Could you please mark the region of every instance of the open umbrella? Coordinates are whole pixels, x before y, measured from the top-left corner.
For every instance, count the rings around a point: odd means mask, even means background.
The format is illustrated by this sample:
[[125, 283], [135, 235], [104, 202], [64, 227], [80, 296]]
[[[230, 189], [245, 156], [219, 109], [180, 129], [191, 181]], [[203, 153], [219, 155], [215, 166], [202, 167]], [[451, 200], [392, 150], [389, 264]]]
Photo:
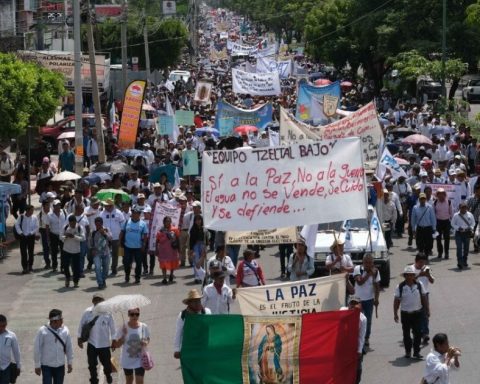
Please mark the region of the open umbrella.
[[408, 136], [402, 140], [403, 145], [404, 144], [413, 145], [432, 145], [432, 141], [428, 138], [425, 136], [421, 134], [415, 134]]
[[80, 176], [75, 173], [68, 171], [64, 171], [55, 175], [51, 180], [52, 181], [65, 181], [76, 180], [81, 179], [81, 176]]
[[142, 108], [142, 110], [147, 111], [155, 111], [155, 108], [149, 104], [143, 103]]
[[119, 194], [122, 196], [122, 202], [128, 202], [132, 199], [130, 197], [125, 191], [117, 189], [103, 189], [99, 191], [98, 191], [96, 195], [95, 195], [100, 201], [104, 201], [108, 199], [114, 199], [115, 196]]
[[0, 182], [0, 194], [3, 195], [20, 194], [21, 192], [21, 186], [18, 184], [9, 183], [5, 182]]
[[235, 132], [240, 134], [243, 135], [247, 134], [251, 132], [257, 132], [258, 130], [259, 129], [255, 126], [249, 125], [243, 125], [236, 127], [234, 130]]
[[204, 127], [195, 129], [195, 134], [198, 136], [200, 136], [205, 133], [210, 133], [216, 136], [219, 136], [219, 132], [216, 128], [210, 127], [206, 126], [208, 127]]
[[82, 178], [82, 180], [88, 181], [90, 185], [94, 184], [97, 184], [104, 181], [111, 180], [111, 176], [107, 173], [103, 172], [100, 172], [96, 173], [92, 173], [87, 176]]
[[95, 172], [105, 172], [114, 174], [123, 173], [131, 173], [135, 171], [131, 166], [121, 161], [115, 161], [111, 162], [108, 162], [100, 164], [95, 168]]
[[342, 87], [343, 87], [347, 88], [352, 87], [353, 84], [349, 81], [342, 81], [340, 85]]
[[328, 79], [319, 79], [315, 80], [314, 84], [317, 86], [324, 86], [332, 84], [332, 82]]
[[398, 165], [409, 165], [410, 163], [405, 159], [398, 157], [394, 157], [394, 158], [396, 161]]
[[138, 156], [146, 157], [146, 153], [144, 151], [137, 149], [125, 149], [120, 152], [120, 155], [127, 157], [130, 157], [135, 158]]
[[117, 295], [98, 304], [93, 309], [94, 313], [107, 313], [122, 312], [127, 311], [130, 309], [143, 307], [147, 305], [151, 304], [151, 300], [143, 295], [139, 294], [131, 294], [129, 295]]

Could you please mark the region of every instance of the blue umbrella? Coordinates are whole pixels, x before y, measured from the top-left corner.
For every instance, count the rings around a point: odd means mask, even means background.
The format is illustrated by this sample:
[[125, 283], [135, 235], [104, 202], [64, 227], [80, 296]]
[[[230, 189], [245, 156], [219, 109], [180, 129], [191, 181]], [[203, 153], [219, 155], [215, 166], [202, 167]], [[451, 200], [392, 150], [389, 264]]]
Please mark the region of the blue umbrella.
[[144, 152], [142, 150], [136, 149], [127, 149], [120, 152], [120, 153], [122, 156], [134, 158], [138, 156], [142, 156], [144, 157], [146, 156]]
[[201, 127], [203, 128], [198, 128], [195, 130], [195, 134], [198, 136], [200, 136], [205, 133], [210, 133], [216, 136], [219, 136], [219, 131], [216, 129], [212, 127]]
[[2, 195], [6, 195], [17, 194], [21, 193], [21, 186], [18, 184], [9, 183], [5, 182], [0, 182], [0, 194]]
[[98, 172], [100, 173], [92, 173], [87, 176], [82, 178], [82, 180], [88, 181], [90, 185], [96, 184], [100, 184], [99, 183], [107, 180], [111, 180], [111, 176], [107, 173], [103, 172]]

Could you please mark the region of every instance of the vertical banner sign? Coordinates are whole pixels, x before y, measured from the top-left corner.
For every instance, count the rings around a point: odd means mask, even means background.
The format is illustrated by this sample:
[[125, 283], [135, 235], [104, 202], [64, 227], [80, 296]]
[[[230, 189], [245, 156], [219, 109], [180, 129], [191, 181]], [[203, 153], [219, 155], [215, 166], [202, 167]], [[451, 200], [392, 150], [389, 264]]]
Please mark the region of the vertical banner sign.
[[281, 222], [293, 226], [298, 226], [365, 217], [367, 210], [367, 196], [361, 148], [361, 142], [358, 136], [344, 139], [293, 144], [289, 146], [234, 150], [204, 151], [202, 163], [202, 202], [205, 224], [209, 229], [226, 231], [233, 230], [245, 231], [277, 228]]
[[130, 83], [125, 91], [122, 116], [118, 141], [119, 147], [121, 149], [130, 149], [135, 147], [137, 133], [146, 85], [146, 81], [142, 80], [135, 80]]
[[163, 219], [167, 216], [171, 218], [173, 226], [178, 227], [181, 212], [181, 208], [177, 207], [164, 203], [154, 203], [152, 218], [150, 221], [149, 235], [149, 251], [155, 250], [156, 235], [159, 230], [163, 227]]
[[288, 316], [309, 313], [338, 310], [344, 303], [346, 291], [345, 276], [340, 274], [331, 276], [305, 280], [254, 287], [237, 289], [237, 299], [239, 303], [241, 314], [251, 316], [275, 316], [284, 315]]
[[207, 105], [212, 103], [211, 102], [210, 97], [213, 84], [211, 82], [205, 81], [198, 81], [196, 87], [194, 99], [194, 101], [203, 105]]
[[325, 95], [330, 95], [336, 97], [340, 100], [341, 96], [341, 91], [340, 84], [337, 80], [337, 82], [324, 86], [314, 86], [304, 82], [299, 84], [298, 93], [296, 114], [296, 118], [302, 121], [308, 120], [312, 118], [311, 113], [312, 96], [315, 96], [320, 99]]

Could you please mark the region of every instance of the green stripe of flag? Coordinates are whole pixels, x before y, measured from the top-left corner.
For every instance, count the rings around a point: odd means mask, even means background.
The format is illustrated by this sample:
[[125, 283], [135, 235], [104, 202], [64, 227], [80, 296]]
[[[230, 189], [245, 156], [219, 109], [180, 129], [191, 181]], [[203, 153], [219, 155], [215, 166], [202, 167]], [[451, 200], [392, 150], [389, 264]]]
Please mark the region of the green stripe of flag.
[[231, 384], [242, 383], [242, 355], [244, 339], [244, 321], [242, 315], [215, 315], [215, 322], [209, 321], [210, 316], [200, 315], [188, 315], [185, 320], [184, 332], [182, 344], [181, 356], [183, 380], [185, 384]]

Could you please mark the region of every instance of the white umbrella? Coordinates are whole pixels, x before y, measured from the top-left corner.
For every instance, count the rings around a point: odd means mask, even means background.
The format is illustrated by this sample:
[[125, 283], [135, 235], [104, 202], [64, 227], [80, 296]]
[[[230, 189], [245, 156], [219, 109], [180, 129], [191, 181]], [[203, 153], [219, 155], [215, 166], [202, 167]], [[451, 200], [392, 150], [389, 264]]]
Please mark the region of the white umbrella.
[[68, 171], [63, 171], [54, 176], [51, 180], [54, 181], [63, 181], [76, 180], [81, 179], [81, 176], [80, 176], [75, 173]]
[[128, 295], [118, 295], [113, 297], [98, 304], [94, 307], [94, 312], [99, 313], [103, 313], [124, 312], [130, 309], [143, 307], [147, 305], [151, 304], [151, 300], [143, 295], [139, 294], [132, 294]]

